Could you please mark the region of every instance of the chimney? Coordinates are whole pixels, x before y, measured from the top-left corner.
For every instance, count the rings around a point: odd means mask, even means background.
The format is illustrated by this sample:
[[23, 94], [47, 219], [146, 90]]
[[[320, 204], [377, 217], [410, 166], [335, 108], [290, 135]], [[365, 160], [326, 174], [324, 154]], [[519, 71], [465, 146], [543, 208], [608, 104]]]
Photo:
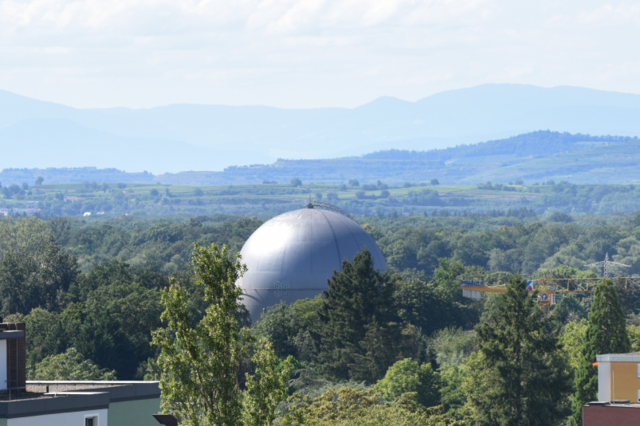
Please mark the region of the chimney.
[[25, 323], [0, 323], [0, 391], [15, 390], [26, 390], [26, 350]]

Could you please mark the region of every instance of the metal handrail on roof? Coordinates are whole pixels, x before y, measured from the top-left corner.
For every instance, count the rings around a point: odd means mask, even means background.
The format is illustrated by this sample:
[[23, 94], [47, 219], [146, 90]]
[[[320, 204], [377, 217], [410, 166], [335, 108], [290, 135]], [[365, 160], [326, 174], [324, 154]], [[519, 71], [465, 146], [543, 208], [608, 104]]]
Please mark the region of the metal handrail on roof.
[[349, 214], [338, 207], [334, 205], [317, 200], [310, 200], [305, 206], [310, 209], [318, 208], [331, 211], [340, 214], [353, 220], [353, 217]]

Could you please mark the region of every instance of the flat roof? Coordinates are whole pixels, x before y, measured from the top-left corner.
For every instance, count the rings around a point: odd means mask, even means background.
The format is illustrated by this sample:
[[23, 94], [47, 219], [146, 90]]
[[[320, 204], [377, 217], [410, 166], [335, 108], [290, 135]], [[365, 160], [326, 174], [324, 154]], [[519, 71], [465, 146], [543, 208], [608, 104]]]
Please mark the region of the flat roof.
[[636, 408], [636, 409], [640, 408], [640, 403], [627, 401], [596, 401], [590, 402], [585, 405], [590, 406], [615, 407]]
[[640, 352], [631, 352], [633, 353], [613, 354], [604, 354], [595, 356], [598, 362], [640, 362]]
[[25, 336], [25, 331], [23, 330], [3, 330], [1, 331], [0, 332], [0, 340], [4, 340], [15, 339], [24, 338]]
[[26, 392], [15, 392], [0, 395], [0, 418], [15, 418], [69, 412], [73, 412], [100, 409], [108, 409], [110, 403], [160, 398], [159, 382], [155, 381], [26, 381]]
[[111, 402], [159, 398], [161, 394], [158, 381], [26, 381], [27, 390], [49, 393], [62, 393], [66, 392], [75, 393], [104, 392], [108, 393]]

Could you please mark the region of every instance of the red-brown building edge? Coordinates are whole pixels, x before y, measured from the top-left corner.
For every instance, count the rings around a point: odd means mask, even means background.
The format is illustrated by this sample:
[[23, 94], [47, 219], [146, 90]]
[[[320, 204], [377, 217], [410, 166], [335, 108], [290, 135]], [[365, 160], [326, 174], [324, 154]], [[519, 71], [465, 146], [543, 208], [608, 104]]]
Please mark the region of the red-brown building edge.
[[583, 426], [640, 426], [640, 404], [627, 401], [614, 401], [610, 402], [592, 402], [587, 405], [583, 406]]

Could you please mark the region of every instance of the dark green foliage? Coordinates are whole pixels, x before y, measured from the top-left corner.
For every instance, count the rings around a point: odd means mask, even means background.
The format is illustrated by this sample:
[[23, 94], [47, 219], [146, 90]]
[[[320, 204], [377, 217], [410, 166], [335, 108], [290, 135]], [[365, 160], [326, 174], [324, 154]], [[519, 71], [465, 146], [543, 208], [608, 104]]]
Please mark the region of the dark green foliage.
[[[499, 310], [490, 296], [484, 303], [462, 298], [459, 279], [482, 279], [491, 284], [506, 282], [509, 271], [521, 270], [531, 278], [594, 276], [594, 272], [579, 270], [586, 263], [601, 260], [607, 252], [612, 259], [632, 265], [625, 273], [640, 273], [640, 232], [635, 215], [610, 217], [572, 216], [573, 223], [540, 221], [524, 212], [472, 214], [444, 217], [444, 213], [408, 215], [398, 204], [396, 217], [358, 218], [384, 252], [391, 272], [382, 275], [370, 269], [362, 256], [345, 266], [345, 270], [332, 278], [332, 287], [324, 302], [319, 298], [273, 307], [252, 328], [256, 336], [269, 338], [280, 359], [292, 356], [324, 374], [325, 379], [375, 382], [398, 359], [410, 358], [428, 364], [447, 377], [447, 406], [461, 407], [467, 395], [459, 387], [467, 371], [462, 359], [468, 352], [433, 350], [431, 343], [445, 327], [460, 327], [468, 332], [485, 309], [483, 319], [495, 324]], [[26, 226], [19, 232], [4, 226], [11, 220], [0, 220], [0, 282], [3, 313], [27, 314], [29, 365], [33, 365], [47, 356], [59, 354], [74, 346], [101, 368], [116, 369], [120, 379], [142, 378], [154, 364], [157, 354], [149, 344], [149, 331], [159, 326], [159, 290], [168, 286], [170, 275], [190, 294], [188, 307], [195, 325], [203, 316], [206, 308], [201, 288], [193, 285], [193, 271], [184, 267], [189, 262], [192, 242], [228, 244], [235, 253], [260, 224], [260, 220], [227, 216], [200, 216], [187, 219], [139, 219], [130, 216], [107, 220], [93, 217], [86, 220], [55, 217], [45, 223], [33, 218], [14, 221]], [[563, 296], [553, 318], [562, 324], [587, 315], [591, 305], [592, 295]], [[635, 294], [623, 291], [614, 283], [623, 308], [630, 313], [639, 313], [640, 303]], [[561, 182], [546, 190], [560, 195], [576, 189]], [[604, 200], [611, 195], [604, 188], [590, 190]], [[238, 324], [249, 325], [245, 315], [237, 311]], [[303, 191], [288, 185], [276, 185], [291, 191]], [[129, 185], [116, 191], [129, 191], [135, 186]], [[150, 187], [145, 187], [143, 196], [148, 196]], [[27, 237], [15, 241], [16, 234]]]
[[627, 332], [625, 318], [613, 282], [609, 279], [603, 279], [594, 292], [594, 298], [589, 315], [589, 319], [581, 353], [581, 356], [575, 376], [575, 391], [573, 405], [573, 413], [570, 424], [578, 426], [582, 425], [582, 406], [589, 402], [597, 400], [598, 377], [597, 368], [592, 365], [596, 360], [596, 355], [629, 352], [631, 348]]
[[183, 269], [190, 259], [193, 241], [206, 246], [212, 243], [225, 244], [235, 251], [239, 251], [246, 240], [263, 222], [255, 219], [220, 216], [214, 217], [197, 217], [182, 221], [171, 220], [159, 221], [136, 221], [128, 222], [118, 221], [88, 224], [73, 220], [68, 223], [63, 223], [63, 219], [55, 218], [49, 221], [54, 235], [60, 235], [61, 242], [77, 257], [85, 271], [90, 270], [95, 262], [99, 264], [117, 258], [123, 258], [136, 268], [145, 267], [167, 274]]
[[35, 250], [23, 251], [13, 250], [6, 253], [0, 260], [0, 300], [2, 304], [2, 310], [3, 314], [30, 312], [33, 308], [57, 309], [59, 304], [61, 295], [68, 290], [78, 274], [77, 260], [54, 242], [47, 242]]
[[481, 352], [469, 366], [473, 379], [469, 399], [479, 424], [513, 426], [517, 425], [546, 426], [555, 424], [566, 415], [564, 404], [571, 388], [558, 338], [559, 329], [554, 327], [551, 319], [544, 316], [538, 307], [535, 294], [530, 294], [526, 289], [526, 282], [520, 275], [513, 275], [507, 285], [507, 292], [499, 297], [489, 321], [483, 322], [476, 327]]
[[374, 315], [371, 321], [365, 328], [366, 332], [364, 338], [358, 342], [359, 350], [354, 350], [349, 354], [352, 358], [352, 362], [349, 365], [349, 377], [353, 380], [371, 383], [384, 376], [387, 370], [398, 358], [402, 352], [400, 330], [397, 324], [388, 322], [379, 323]]
[[69, 237], [71, 226], [72, 219], [68, 217], [63, 217], [55, 216], [57, 217], [52, 217], [47, 220], [47, 225], [51, 233], [51, 237], [59, 244], [64, 246], [67, 242]]
[[563, 294], [560, 301], [554, 310], [554, 318], [562, 324], [565, 324], [569, 322], [587, 318], [588, 310], [580, 301], [586, 297], [584, 295], [568, 294]]
[[[49, 313], [38, 311], [33, 311], [25, 317], [26, 324], [33, 326], [29, 329], [29, 333], [41, 336], [41, 340], [32, 343], [27, 340], [27, 346], [32, 350], [28, 353], [29, 361], [31, 366], [48, 356], [63, 353], [70, 347], [74, 346], [75, 340], [82, 325], [81, 314], [80, 310], [73, 306], [58, 314], [54, 312]], [[48, 318], [50, 322], [41, 321]]]
[[430, 335], [435, 331], [451, 326], [468, 328], [477, 322], [479, 311], [478, 304], [470, 299], [463, 298], [459, 289], [461, 277], [466, 273], [470, 273], [461, 263], [444, 258], [440, 258], [439, 267], [435, 271], [433, 279], [428, 283], [418, 277], [409, 277], [398, 284], [396, 294], [399, 310], [399, 314], [402, 319], [420, 328], [425, 335]]
[[274, 351], [281, 359], [291, 355], [300, 361], [311, 361], [315, 355], [309, 331], [317, 326], [317, 316], [316, 312], [322, 305], [322, 300], [319, 294], [316, 298], [299, 300], [289, 306], [283, 302], [270, 308], [255, 325], [254, 333], [258, 338], [265, 337], [272, 343]]
[[139, 287], [143, 290], [148, 289], [159, 289], [169, 286], [169, 281], [166, 276], [147, 268], [141, 269], [133, 269], [130, 264], [120, 259], [115, 259], [99, 265], [95, 265], [91, 271], [85, 274], [79, 276], [77, 282], [72, 285], [66, 297], [68, 301], [73, 301], [86, 300], [89, 296], [91, 292], [105, 287], [116, 288], [123, 285], [127, 286], [131, 285]]
[[569, 215], [565, 213], [561, 212], [556, 212], [552, 214], [548, 217], [549, 222], [561, 222], [568, 223], [573, 222], [573, 218]]
[[89, 317], [81, 327], [74, 342], [74, 346], [85, 358], [93, 360], [97, 364], [102, 367], [116, 370], [118, 378], [133, 378], [142, 359], [132, 359], [134, 352], [129, 338], [122, 328], [121, 322], [109, 311], [104, 311], [104, 313], [96, 318]]
[[[91, 359], [103, 368], [116, 369], [119, 379], [134, 379], [139, 365], [156, 354], [150, 344], [150, 332], [160, 326], [160, 289], [168, 285], [167, 277], [148, 269], [135, 269], [118, 259], [104, 264], [95, 266], [88, 274], [81, 274], [62, 299], [66, 308], [61, 312], [34, 309], [24, 318], [29, 328], [28, 350], [29, 364], [33, 365], [47, 356], [62, 353], [70, 347], [74, 347], [86, 358]], [[199, 310], [195, 306], [191, 310], [198, 315]]]
[[382, 395], [385, 400], [392, 401], [407, 393], [412, 392], [416, 392], [416, 402], [426, 407], [430, 407], [440, 405], [441, 397], [439, 390], [441, 383], [438, 373], [434, 372], [430, 364], [426, 363], [421, 365], [416, 361], [409, 359], [405, 359], [397, 362], [388, 369], [384, 377], [375, 385], [374, 390]]
[[494, 229], [483, 229], [473, 232], [465, 231], [462, 227], [477, 226], [482, 223], [490, 223], [487, 217], [473, 221], [471, 217], [446, 219], [413, 217], [393, 219], [368, 219], [369, 229], [375, 230], [372, 234], [385, 255], [389, 267], [396, 271], [415, 269], [425, 272], [427, 276], [434, 274], [439, 258], [448, 257], [459, 261], [465, 266], [477, 266], [492, 272], [521, 272], [529, 277], [540, 269], [552, 269], [564, 265], [580, 270], [584, 264], [603, 260], [607, 253], [615, 260], [632, 266], [620, 272], [631, 275], [640, 273], [640, 256], [638, 250], [640, 246], [640, 231], [632, 227], [632, 216], [621, 217], [615, 226], [594, 222], [577, 226], [577, 222], [564, 224], [555, 222], [544, 225], [536, 221], [527, 225], [517, 220], [504, 225], [495, 224]]
[[373, 382], [381, 378], [388, 366], [396, 360], [388, 353], [391, 347], [397, 347], [401, 337], [400, 327], [396, 323], [396, 306], [394, 298], [394, 286], [389, 275], [375, 270], [370, 252], [366, 248], [355, 256], [352, 262], [343, 261], [341, 273], [336, 271], [329, 282], [329, 290], [324, 292], [324, 301], [318, 312], [319, 325], [311, 333], [318, 355], [317, 360], [323, 373], [330, 377], [341, 380], [355, 379]]
[[377, 241], [384, 253], [388, 264], [395, 269], [399, 271], [412, 268], [425, 271], [430, 276], [438, 266], [438, 258], [450, 257], [453, 253], [450, 241], [458, 238], [459, 231], [449, 232], [447, 236], [443, 235], [442, 231], [435, 229], [427, 229], [423, 228], [415, 229], [405, 228], [396, 230], [387, 234]]

